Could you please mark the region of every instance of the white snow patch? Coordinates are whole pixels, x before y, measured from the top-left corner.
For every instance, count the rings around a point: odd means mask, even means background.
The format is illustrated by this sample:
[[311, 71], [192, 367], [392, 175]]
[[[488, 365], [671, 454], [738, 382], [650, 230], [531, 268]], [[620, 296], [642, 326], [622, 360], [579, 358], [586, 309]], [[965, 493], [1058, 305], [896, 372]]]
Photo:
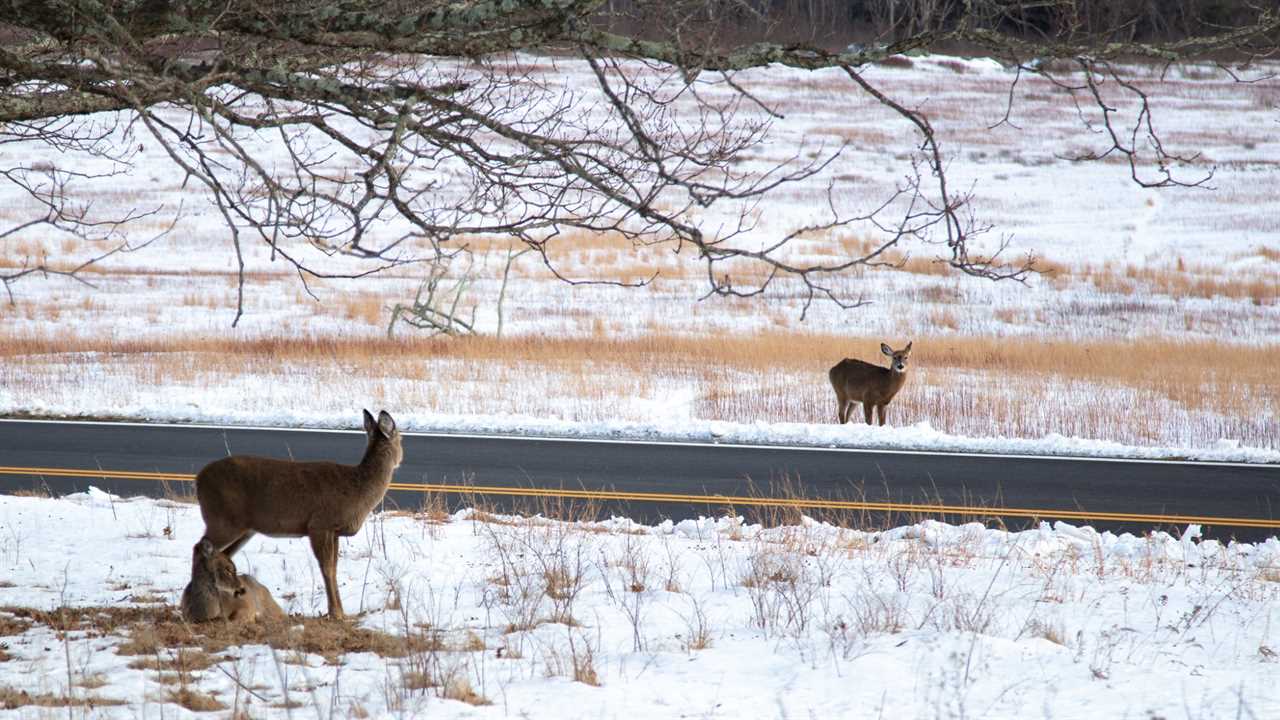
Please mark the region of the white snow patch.
[[[446, 638], [475, 637], [484, 650], [450, 650], [404, 659], [349, 654], [334, 666], [310, 655], [291, 665], [263, 646], [232, 647], [219, 655], [218, 666], [187, 675], [190, 686], [254, 717], [285, 717], [314, 708], [361, 709], [370, 716], [596, 718], [678, 717], [1025, 717], [1029, 708], [1053, 718], [1280, 717], [1280, 687], [1274, 681], [1280, 619], [1280, 540], [1251, 545], [1199, 540], [1195, 526], [1178, 538], [1160, 532], [1144, 538], [1058, 523], [1016, 533], [933, 521], [877, 532], [840, 528], [806, 519], [798, 526], [765, 528], [731, 517], [686, 519], [650, 527], [622, 518], [583, 524], [503, 518], [487, 523], [466, 509], [440, 520], [375, 514], [360, 533], [345, 542], [338, 566], [341, 593], [362, 626], [394, 633], [426, 627]], [[0, 496], [0, 606], [43, 608], [131, 604], [137, 596], [155, 595], [174, 605], [189, 575], [190, 546], [203, 531], [197, 508], [147, 499], [122, 500], [95, 489], [60, 499]], [[40, 625], [2, 640], [11, 659], [0, 663], [0, 686], [58, 694], [91, 675], [106, 683], [87, 693], [128, 703], [94, 708], [92, 717], [187, 716], [166, 699], [156, 672], [127, 667], [136, 657], [116, 653], [123, 638], [72, 632], [63, 638]], [[253, 572], [293, 614], [316, 615], [324, 610], [323, 590], [306, 540], [257, 538], [236, 558], [242, 572]], [[404, 686], [405, 674], [426, 660], [434, 672], [464, 679], [493, 705], [473, 706]], [[562, 571], [580, 582], [571, 601], [554, 599], [543, 585]], [[572, 663], [588, 655], [599, 685], [572, 682]], [[283, 709], [284, 685], [304, 709]], [[575, 620], [572, 626], [548, 620], [558, 609]], [[535, 627], [512, 630], [526, 619]]]

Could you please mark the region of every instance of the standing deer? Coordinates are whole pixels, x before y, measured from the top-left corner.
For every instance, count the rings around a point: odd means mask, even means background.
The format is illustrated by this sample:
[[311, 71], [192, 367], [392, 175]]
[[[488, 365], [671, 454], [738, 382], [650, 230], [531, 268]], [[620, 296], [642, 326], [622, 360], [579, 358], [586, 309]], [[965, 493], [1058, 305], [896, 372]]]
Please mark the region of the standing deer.
[[362, 411], [368, 446], [359, 464], [352, 466], [328, 462], [301, 462], [249, 456], [229, 456], [206, 465], [196, 477], [196, 493], [206, 527], [204, 539], [231, 557], [256, 533], [274, 537], [308, 537], [324, 581], [330, 618], [341, 618], [344, 614], [336, 580], [338, 538], [356, 534], [373, 508], [380, 503], [403, 456], [401, 437], [391, 416], [383, 410], [376, 421], [367, 410]]
[[238, 574], [234, 562], [223, 552], [216, 550], [208, 540], [202, 539], [193, 548], [191, 580], [184, 590], [180, 605], [182, 617], [189, 622], [198, 623], [219, 619], [235, 622], [254, 622], [260, 619], [271, 620], [283, 620], [286, 616], [267, 589], [250, 575]]
[[872, 413], [875, 408], [881, 427], [885, 424], [886, 407], [902, 387], [906, 378], [906, 364], [913, 347], [910, 341], [902, 350], [895, 351], [886, 344], [881, 344], [881, 352], [891, 358], [890, 367], [886, 368], [856, 359], [846, 358], [830, 369], [829, 378], [837, 397], [839, 422], [844, 425], [851, 415], [854, 403], [862, 403], [866, 424], [872, 424]]

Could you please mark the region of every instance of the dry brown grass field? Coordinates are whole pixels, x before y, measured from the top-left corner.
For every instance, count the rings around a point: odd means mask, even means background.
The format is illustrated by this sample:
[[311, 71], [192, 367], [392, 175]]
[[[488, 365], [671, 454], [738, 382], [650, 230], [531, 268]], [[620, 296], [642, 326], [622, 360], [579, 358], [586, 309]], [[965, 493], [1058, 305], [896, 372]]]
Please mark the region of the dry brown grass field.
[[[1280, 275], [1273, 271], [1280, 250], [1266, 245], [1228, 259], [1253, 264], [1230, 273], [1211, 261], [1084, 265], [1039, 259], [1040, 275], [1009, 302], [991, 301], [948, 274], [945, 263], [892, 248], [883, 254], [884, 267], [865, 268], [847, 278], [891, 294], [887, 301], [848, 314], [849, 332], [835, 332], [829, 323], [799, 322], [792, 297], [779, 306], [741, 301], [690, 308], [686, 288], [698, 282], [701, 267], [655, 248], [636, 248], [622, 237], [577, 233], [549, 245], [552, 261], [622, 282], [655, 281], [646, 289], [610, 290], [601, 304], [581, 304], [533, 257], [514, 265], [507, 314], [517, 333], [434, 339], [403, 328], [387, 336], [391, 305], [405, 300], [417, 281], [407, 272], [356, 287], [313, 281], [314, 298], [286, 274], [257, 272], [249, 277], [251, 309], [282, 316], [263, 333], [192, 328], [193, 318], [214, 316], [234, 303], [235, 278], [227, 273], [127, 270], [95, 279], [107, 292], [25, 299], [6, 309], [13, 322], [0, 323], [0, 387], [42, 398], [47, 408], [74, 406], [81, 377], [98, 378], [120, 397], [78, 414], [114, 417], [113, 405], [137, 406], [136, 388], [150, 388], [153, 396], [235, 386], [246, 372], [299, 394], [334, 385], [412, 413], [542, 417], [576, 421], [666, 422], [691, 419], [737, 423], [834, 423], [834, 399], [824, 373], [843, 356], [879, 362], [878, 343], [915, 341], [910, 380], [888, 413], [892, 425], [925, 424], [956, 435], [1030, 437], [1058, 434], [1138, 444], [1193, 445], [1227, 437], [1255, 447], [1275, 448], [1280, 434], [1279, 344], [1248, 340], [1249, 330], [1279, 324]], [[476, 288], [465, 303], [491, 308], [510, 243], [480, 238], [471, 241], [482, 263], [472, 268]], [[874, 249], [871, 239], [842, 234], [809, 240], [811, 253], [839, 257]], [[113, 315], [143, 322], [137, 333], [113, 329], [102, 319]], [[896, 329], [881, 333], [861, 323], [866, 317]], [[1080, 323], [1115, 328], [1113, 332], [1079, 332]], [[248, 418], [254, 411], [251, 397], [234, 403]], [[169, 300], [149, 303], [138, 287]]]
[[[385, 384], [386, 400], [417, 413], [544, 414], [578, 420], [645, 420], [626, 411], [630, 401], [687, 391], [685, 413], [698, 419], [742, 423], [835, 423], [835, 401], [825, 371], [843, 356], [878, 362], [879, 337], [838, 335], [781, 329], [731, 337], [705, 337], [661, 332], [620, 339], [599, 335], [565, 338], [535, 336], [439, 338], [370, 336], [235, 339], [193, 335], [151, 340], [8, 335], [0, 345], [0, 378], [8, 382], [57, 358], [70, 376], [90, 366], [126, 382], [141, 380], [156, 388], [214, 385], [254, 368], [275, 378], [304, 368], [314, 382], [350, 386], [342, 377], [379, 377]], [[1167, 440], [1170, 417], [1223, 418], [1207, 430], [1257, 446], [1274, 447], [1278, 424], [1273, 409], [1280, 406], [1280, 375], [1275, 372], [1280, 345], [1238, 345], [1227, 341], [1145, 338], [1117, 341], [953, 335], [916, 335], [909, 382], [889, 410], [891, 425], [927, 422], [936, 429], [955, 434], [1036, 437], [1049, 433], [1110, 438], [1145, 444]], [[504, 389], [492, 379], [518, 370], [521, 389]], [[367, 298], [360, 307], [377, 307]]]

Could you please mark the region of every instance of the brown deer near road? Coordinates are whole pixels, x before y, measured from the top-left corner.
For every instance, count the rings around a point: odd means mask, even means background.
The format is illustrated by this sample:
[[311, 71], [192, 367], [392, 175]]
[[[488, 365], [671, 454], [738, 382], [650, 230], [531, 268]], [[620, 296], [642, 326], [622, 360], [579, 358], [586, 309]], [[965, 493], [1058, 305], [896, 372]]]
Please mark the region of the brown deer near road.
[[846, 424], [852, 412], [854, 403], [861, 403], [867, 425], [872, 424], [873, 407], [877, 412], [880, 426], [885, 424], [886, 407], [902, 387], [906, 378], [906, 366], [913, 344], [909, 342], [902, 350], [893, 350], [887, 344], [881, 343], [881, 352], [891, 358], [890, 367], [886, 368], [856, 359], [846, 358], [830, 369], [829, 378], [837, 397], [839, 423]]
[[285, 619], [286, 615], [265, 587], [250, 575], [238, 574], [235, 564], [225, 553], [217, 550], [208, 540], [202, 539], [193, 548], [191, 581], [184, 590], [180, 605], [182, 617], [189, 622], [197, 623], [220, 619], [235, 622], [277, 621]]
[[196, 477], [196, 493], [206, 527], [204, 539], [231, 557], [256, 533], [274, 537], [308, 537], [324, 581], [330, 617], [341, 618], [344, 614], [336, 580], [338, 538], [356, 534], [373, 508], [383, 500], [395, 470], [403, 459], [401, 436], [392, 417], [383, 410], [376, 421], [367, 410], [362, 411], [368, 444], [359, 465], [344, 465], [331, 462], [301, 462], [249, 456], [229, 456], [206, 465]]

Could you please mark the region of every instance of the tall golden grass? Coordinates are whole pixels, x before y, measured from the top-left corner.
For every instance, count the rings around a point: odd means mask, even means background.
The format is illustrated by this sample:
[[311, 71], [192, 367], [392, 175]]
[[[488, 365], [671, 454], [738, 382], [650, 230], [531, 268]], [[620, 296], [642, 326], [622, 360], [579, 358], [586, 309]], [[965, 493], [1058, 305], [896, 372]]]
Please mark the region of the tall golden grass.
[[[1175, 298], [1224, 298], [1248, 301], [1257, 306], [1280, 305], [1280, 268], [1268, 267], [1238, 271], [1207, 263], [1188, 263], [1177, 257], [1167, 265], [1097, 264], [1073, 265], [1037, 257], [1033, 265], [1045, 281], [1061, 287], [1073, 282], [1087, 282], [1103, 294], [1126, 296], [1155, 293]], [[617, 234], [573, 231], [555, 239], [548, 247], [548, 257], [560, 268], [588, 267], [597, 278], [634, 284], [654, 276], [685, 279], [700, 278], [706, 268], [690, 257], [682, 261], [665, 246], [640, 246]], [[928, 248], [894, 247], [880, 252], [868, 272], [901, 272], [913, 275], [952, 277], [958, 273]], [[803, 238], [806, 253], [839, 259], [865, 257], [880, 249], [881, 243], [871, 237], [837, 230], [823, 237]], [[768, 269], [754, 264], [721, 267], [740, 283], [761, 283], [768, 277]], [[512, 271], [516, 277], [550, 277], [540, 264], [530, 262]], [[1280, 250], [1264, 246], [1252, 253], [1269, 263], [1278, 261]], [[1022, 261], [1021, 257], [1008, 257], [1003, 260], [1013, 265]], [[502, 248], [491, 240], [482, 246], [487, 249]]]
[[1280, 440], [1280, 374], [1275, 373], [1280, 346], [1149, 337], [1115, 342], [1066, 339], [935, 336], [891, 338], [848, 336], [777, 329], [746, 335], [715, 338], [656, 332], [638, 337], [614, 338], [605, 333], [566, 338], [532, 336], [455, 338], [299, 337], [240, 339], [180, 335], [159, 340], [10, 334], [0, 345], [0, 382], [19, 393], [25, 366], [58, 360], [69, 367], [78, 358], [155, 387], [196, 385], [256, 372], [267, 376], [281, 368], [304, 367], [317, 388], [366, 376], [401, 388], [430, 387], [432, 391], [385, 391], [408, 412], [549, 414], [563, 418], [566, 405], [575, 408], [568, 420], [653, 420], [626, 414], [628, 403], [637, 398], [666, 399], [678, 388], [687, 393], [690, 417], [742, 423], [769, 422], [834, 423], [835, 400], [826, 378], [826, 369], [845, 356], [880, 362], [879, 343], [915, 343], [909, 382], [888, 410], [891, 425], [928, 422], [937, 429], [958, 434], [1038, 437], [1055, 433], [1135, 443], [1175, 444], [1232, 437], [1253, 445], [1275, 448]]
[[[1077, 278], [1087, 281], [1102, 293], [1128, 296], [1155, 293], [1177, 298], [1195, 298], [1210, 299], [1218, 297], [1249, 301], [1256, 305], [1276, 305], [1280, 299], [1280, 268], [1242, 272], [1229, 272], [1221, 268], [1202, 265], [1188, 265], [1179, 259], [1174, 267], [1162, 267], [1127, 265], [1060, 269], [1058, 276], [1062, 278]], [[1265, 248], [1261, 257], [1269, 259]]]

